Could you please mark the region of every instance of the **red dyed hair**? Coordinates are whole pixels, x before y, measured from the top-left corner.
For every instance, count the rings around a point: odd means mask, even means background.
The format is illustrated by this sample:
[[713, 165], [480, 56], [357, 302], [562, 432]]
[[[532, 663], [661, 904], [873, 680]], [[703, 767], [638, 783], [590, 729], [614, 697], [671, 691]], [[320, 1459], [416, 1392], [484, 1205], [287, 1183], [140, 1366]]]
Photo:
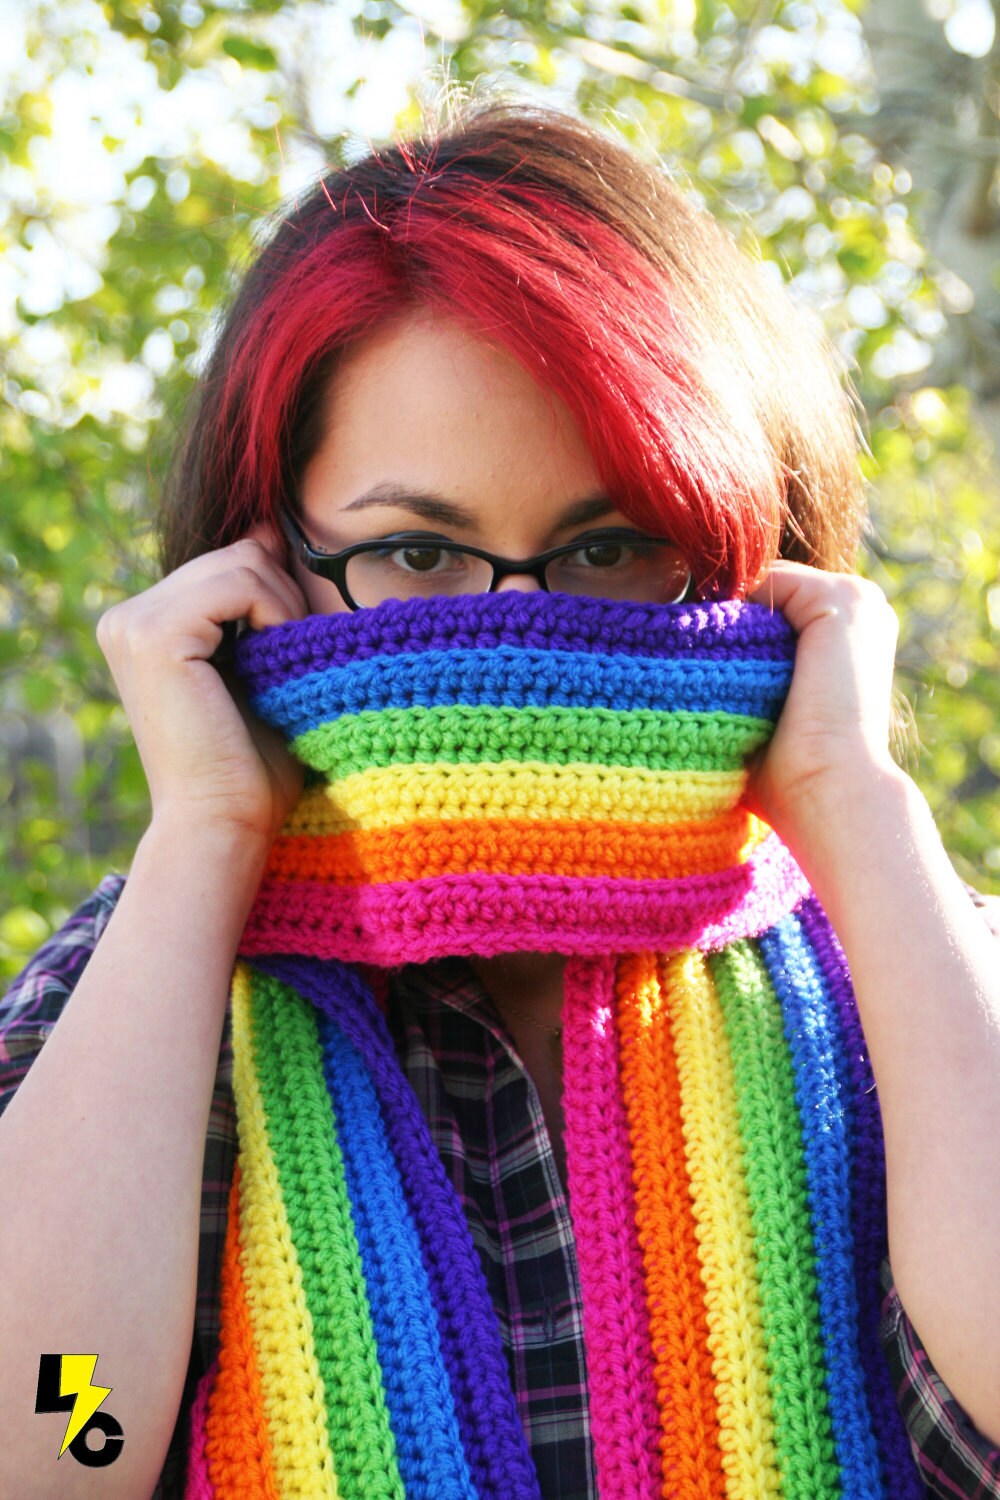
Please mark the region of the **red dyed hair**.
[[833, 567], [852, 565], [862, 512], [852, 411], [830, 352], [759, 269], [741, 255], [724, 232], [659, 173], [623, 147], [577, 121], [530, 107], [490, 105], [443, 131], [372, 153], [352, 168], [325, 176], [299, 206], [286, 213], [245, 279], [216, 345], [189, 435], [168, 485], [164, 516], [165, 566], [235, 539], [287, 501], [321, 437], [323, 396], [339, 354], [409, 307], [424, 306], [463, 319], [514, 357], [574, 413], [612, 502], [644, 529], [670, 536], [684, 549], [701, 590], [738, 595], [754, 582], [778, 553]]

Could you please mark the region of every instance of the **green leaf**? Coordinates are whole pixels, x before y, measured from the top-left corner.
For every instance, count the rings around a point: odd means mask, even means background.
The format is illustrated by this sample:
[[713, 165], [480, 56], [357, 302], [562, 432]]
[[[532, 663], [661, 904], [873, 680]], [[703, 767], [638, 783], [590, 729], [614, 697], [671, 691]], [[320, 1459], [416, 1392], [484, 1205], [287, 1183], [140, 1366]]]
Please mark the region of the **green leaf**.
[[269, 47], [253, 42], [244, 36], [226, 36], [222, 43], [222, 50], [229, 56], [233, 58], [243, 66], [264, 71], [275, 71], [278, 66], [277, 58]]

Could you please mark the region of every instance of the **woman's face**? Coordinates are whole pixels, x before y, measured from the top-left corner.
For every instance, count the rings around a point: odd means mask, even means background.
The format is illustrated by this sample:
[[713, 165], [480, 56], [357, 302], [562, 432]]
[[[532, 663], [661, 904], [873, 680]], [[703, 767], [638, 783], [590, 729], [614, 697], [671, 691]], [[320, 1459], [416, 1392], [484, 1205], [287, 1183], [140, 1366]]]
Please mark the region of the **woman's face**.
[[[420, 310], [382, 329], [344, 359], [328, 391], [325, 438], [305, 470], [300, 490], [302, 527], [313, 545], [327, 551], [401, 532], [421, 532], [475, 545], [507, 558], [526, 558], [600, 528], [631, 525], [605, 494], [582, 436], [564, 403], [543, 389], [508, 355], [452, 319]], [[314, 613], [346, 609], [335, 585], [296, 565], [296, 574]], [[531, 577], [509, 576], [497, 587], [531, 590], [540, 586]]]

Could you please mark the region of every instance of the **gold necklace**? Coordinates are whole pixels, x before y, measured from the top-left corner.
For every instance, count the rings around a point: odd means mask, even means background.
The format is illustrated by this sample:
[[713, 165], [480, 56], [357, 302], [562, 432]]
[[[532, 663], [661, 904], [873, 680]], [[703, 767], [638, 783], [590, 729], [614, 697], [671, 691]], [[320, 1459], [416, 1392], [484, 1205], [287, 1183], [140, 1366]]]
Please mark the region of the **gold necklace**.
[[547, 1056], [547, 1066], [551, 1070], [553, 1078], [561, 1084], [563, 1069], [563, 1050], [562, 1046], [563, 1024], [553, 1025], [539, 1020], [532, 1013], [505, 1002], [504, 1007], [496, 1006], [508, 1030], [512, 1029], [507, 1018], [508, 1014], [543, 1032], [548, 1037]]
[[533, 1014], [519, 1008], [508, 1002], [504, 1002], [501, 1012], [501, 1016], [506, 1011], [521, 1020], [548, 1034], [556, 1042], [561, 1042], [563, 1027], [562, 1023], [555, 1025], [538, 1020]]

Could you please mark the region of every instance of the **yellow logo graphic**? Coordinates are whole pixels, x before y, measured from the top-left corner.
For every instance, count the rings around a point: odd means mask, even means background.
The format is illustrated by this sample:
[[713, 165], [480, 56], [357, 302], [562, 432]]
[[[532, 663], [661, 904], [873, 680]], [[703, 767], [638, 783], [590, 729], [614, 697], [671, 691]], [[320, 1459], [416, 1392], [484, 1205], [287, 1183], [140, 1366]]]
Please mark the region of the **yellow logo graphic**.
[[[58, 1411], [69, 1412], [69, 1418], [58, 1458], [68, 1450], [76, 1461], [87, 1467], [105, 1467], [116, 1461], [124, 1445], [123, 1429], [113, 1416], [99, 1410], [113, 1388], [94, 1383], [94, 1375], [98, 1356], [94, 1354], [41, 1354], [40, 1359], [35, 1408], [36, 1413]], [[100, 1448], [89, 1447], [87, 1439], [90, 1432], [102, 1432], [105, 1440]]]
[[93, 1376], [97, 1361], [97, 1355], [64, 1355], [62, 1359], [60, 1396], [76, 1395], [77, 1399], [73, 1407], [59, 1456], [63, 1454], [97, 1411], [111, 1392], [111, 1388], [92, 1384]]

